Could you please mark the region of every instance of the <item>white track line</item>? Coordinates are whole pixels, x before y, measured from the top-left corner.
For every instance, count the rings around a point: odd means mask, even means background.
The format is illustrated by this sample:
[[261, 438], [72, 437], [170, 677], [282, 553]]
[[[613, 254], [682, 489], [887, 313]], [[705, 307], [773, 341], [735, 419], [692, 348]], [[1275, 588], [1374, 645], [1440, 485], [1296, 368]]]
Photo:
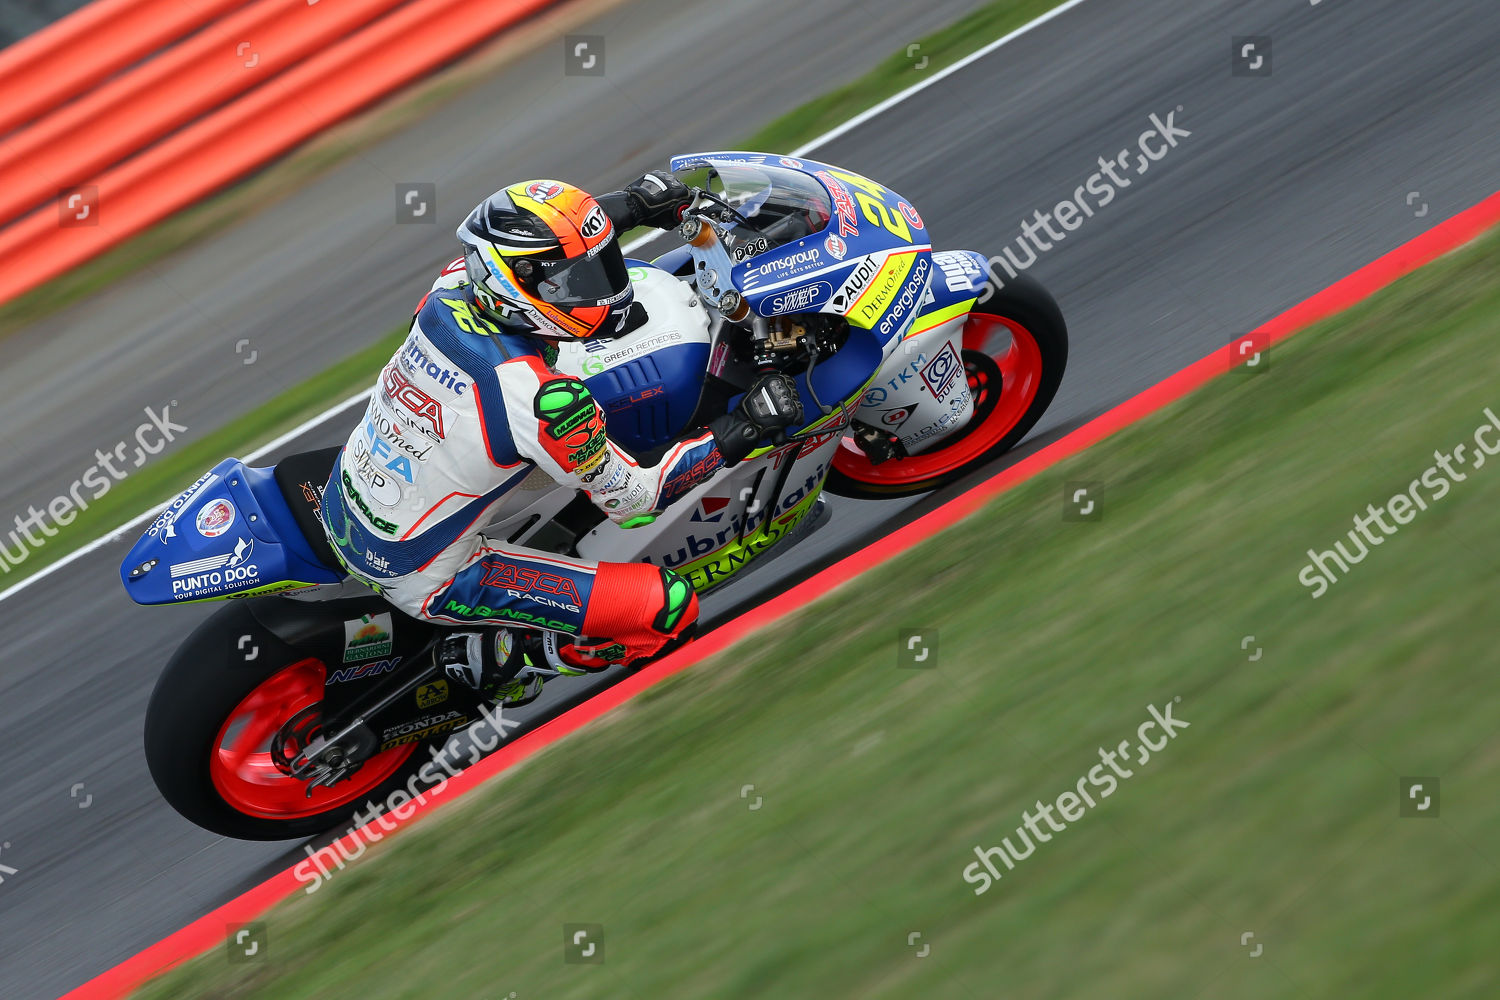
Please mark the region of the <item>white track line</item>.
[[[836, 139], [1047, 22], [1082, 4], [1087, 0], [1067, 0], [1043, 15], [861, 113], [792, 151], [789, 155], [800, 158]], [[0, 602], [90, 553], [121, 538], [127, 532], [151, 520], [165, 507], [164, 502], [22, 580], [0, 593]], [[369, 397], [367, 390], [312, 418], [244, 458], [245, 462], [252, 462], [310, 431]], [[628, 253], [656, 239], [656, 233], [633, 240], [622, 248]]]

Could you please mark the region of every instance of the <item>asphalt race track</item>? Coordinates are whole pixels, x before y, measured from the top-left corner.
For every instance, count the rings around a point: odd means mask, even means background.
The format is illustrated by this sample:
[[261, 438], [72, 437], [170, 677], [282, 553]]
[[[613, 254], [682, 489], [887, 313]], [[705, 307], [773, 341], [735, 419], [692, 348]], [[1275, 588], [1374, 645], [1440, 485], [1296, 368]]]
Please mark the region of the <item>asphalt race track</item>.
[[[1500, 9], [1489, 0], [1255, 0], [1091, 0], [816, 152], [892, 185], [922, 210], [937, 245], [995, 251], [1020, 235], [1020, 221], [1073, 195], [1105, 158], [1130, 148], [1129, 185], [1031, 268], [1057, 295], [1073, 332], [1070, 373], [1033, 441], [1050, 439], [1227, 342], [1500, 187]], [[672, 33], [648, 25], [672, 6], [651, 0], [611, 10], [591, 32], [608, 36], [609, 77], [562, 81], [559, 53], [541, 53], [438, 111], [416, 128], [136, 282], [0, 343], [0, 412], [13, 430], [0, 445], [5, 519], [53, 496], [138, 422], [142, 407], [179, 399], [174, 418], [201, 434], [390, 327], [416, 299], [463, 210], [502, 180], [549, 173], [608, 185], [674, 151], [722, 146], [776, 112], [845, 78], [973, 4], [930, 4], [915, 27], [898, 3], [814, 5], [762, 0], [721, 9], [704, 3]], [[75, 986], [301, 857], [301, 844], [244, 844], [211, 837], [175, 816], [150, 786], [140, 746], [143, 709], [161, 659], [208, 610], [134, 608], [115, 582], [125, 544], [108, 546], [3, 602], [6, 667], [0, 680], [1, 863], [15, 870], [0, 886], [0, 997], [49, 997]], [[834, 503], [832, 522], [793, 551], [705, 604], [715, 617], [854, 545], [870, 543], [930, 500], [909, 504]], [[393, 182], [436, 180], [441, 227], [391, 226]], [[540, 106], [510, 102], [489, 134], [473, 125], [509, 86], [540, 73], [557, 89]], [[1142, 175], [1135, 172], [1137, 137], [1170, 112], [1185, 135]], [[1271, 76], [1232, 74], [1235, 36], [1271, 36]], [[729, 67], [698, 45], [727, 35], [742, 47]], [[309, 436], [299, 448], [336, 443], [347, 430], [339, 421]], [[233, 351], [239, 337], [252, 337], [263, 359], [244, 367]], [[812, 75], [798, 67], [828, 45], [839, 49]], [[692, 99], [666, 100], [681, 79], [696, 81]], [[536, 140], [517, 140], [548, 120], [555, 130]]]

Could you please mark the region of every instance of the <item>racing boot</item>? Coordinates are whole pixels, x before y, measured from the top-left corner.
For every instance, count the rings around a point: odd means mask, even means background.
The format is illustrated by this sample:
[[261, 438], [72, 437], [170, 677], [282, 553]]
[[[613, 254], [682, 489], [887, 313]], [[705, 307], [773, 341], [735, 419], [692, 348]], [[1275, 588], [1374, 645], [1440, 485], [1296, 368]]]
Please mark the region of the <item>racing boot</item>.
[[478, 692], [487, 699], [497, 701], [504, 707], [517, 707], [533, 702], [542, 692], [546, 675], [527, 671], [528, 660], [520, 642], [510, 629], [500, 628], [491, 633], [477, 632], [452, 633], [440, 640], [435, 657], [447, 677]]
[[623, 660], [627, 654], [626, 648], [621, 644], [602, 639], [564, 636], [551, 632], [541, 635], [539, 647], [542, 658], [547, 665], [562, 675], [573, 676], [601, 672]]
[[596, 674], [619, 665], [640, 665], [657, 660], [690, 641], [697, 634], [697, 625], [695, 621], [650, 656], [631, 659], [626, 645], [611, 640], [598, 638], [560, 636], [554, 633], [544, 633], [540, 638], [539, 647], [542, 660], [555, 672], [562, 675]]

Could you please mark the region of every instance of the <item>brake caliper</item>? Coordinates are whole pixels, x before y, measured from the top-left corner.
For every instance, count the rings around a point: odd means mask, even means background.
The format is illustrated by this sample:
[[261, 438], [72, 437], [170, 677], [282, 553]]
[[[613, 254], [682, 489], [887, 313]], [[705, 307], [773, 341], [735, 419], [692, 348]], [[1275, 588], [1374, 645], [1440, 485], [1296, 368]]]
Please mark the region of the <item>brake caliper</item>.
[[864, 453], [873, 466], [888, 461], [908, 457], [905, 447], [895, 435], [855, 420], [852, 425], [852, 436], [856, 444]]

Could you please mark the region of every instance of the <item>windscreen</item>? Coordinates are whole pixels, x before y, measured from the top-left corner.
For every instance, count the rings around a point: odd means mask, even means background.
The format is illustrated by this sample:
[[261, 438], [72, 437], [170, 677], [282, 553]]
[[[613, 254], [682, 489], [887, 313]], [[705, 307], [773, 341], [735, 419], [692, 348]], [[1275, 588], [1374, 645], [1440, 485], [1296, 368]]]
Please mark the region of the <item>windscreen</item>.
[[832, 218], [833, 207], [827, 192], [816, 180], [798, 171], [774, 166], [718, 163], [710, 178], [709, 190], [721, 197], [746, 220], [730, 229], [735, 242], [728, 249], [737, 261], [822, 231]]

